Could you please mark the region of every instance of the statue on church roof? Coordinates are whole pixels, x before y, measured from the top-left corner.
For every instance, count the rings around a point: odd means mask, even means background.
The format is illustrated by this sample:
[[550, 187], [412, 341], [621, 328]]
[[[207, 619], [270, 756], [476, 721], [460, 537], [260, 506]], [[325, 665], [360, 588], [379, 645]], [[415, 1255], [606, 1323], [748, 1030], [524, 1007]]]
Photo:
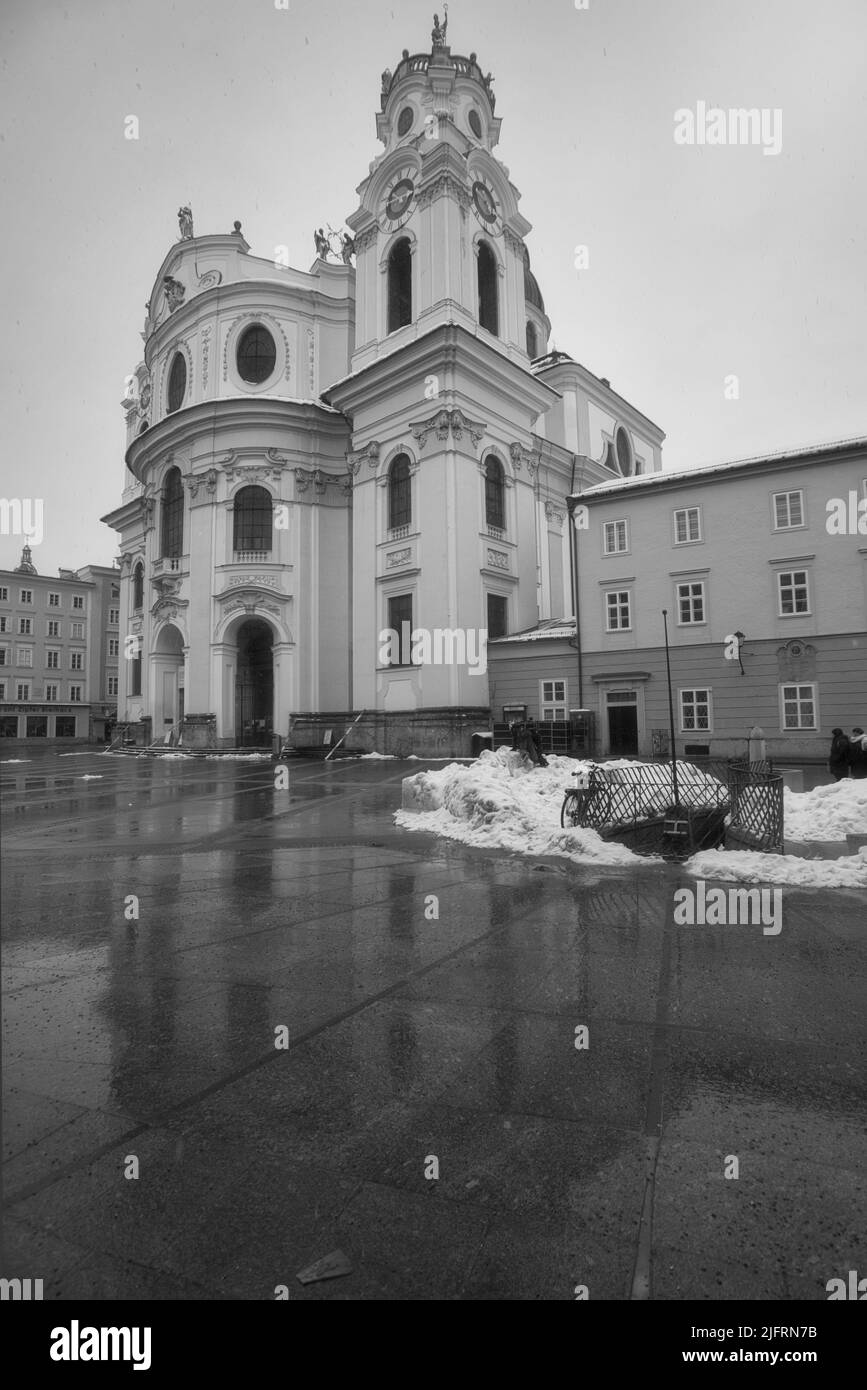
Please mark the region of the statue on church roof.
[[317, 257], [323, 261], [327, 260], [328, 255], [330, 248], [330, 243], [324, 232], [322, 227], [314, 231], [314, 239]]
[[445, 18], [441, 27], [438, 16], [435, 12], [433, 17], [434, 27], [432, 31], [432, 42], [434, 48], [446, 46], [446, 39], [448, 20], [447, 16], [448, 6], [447, 3], [444, 7], [444, 12]]
[[351, 265], [351, 259], [356, 253], [356, 248], [355, 239], [348, 234], [344, 232], [341, 252], [343, 263], [347, 265]]
[[181, 234], [181, 239], [185, 240], [194, 238], [192, 211], [190, 207], [185, 205], [180, 208], [178, 212], [179, 227]]
[[386, 68], [382, 74], [382, 92], [384, 95], [388, 93], [392, 77], [391, 69]]
[[170, 312], [173, 313], [183, 302], [186, 291], [185, 286], [171, 276], [167, 275], [163, 277], [163, 288], [165, 296]]

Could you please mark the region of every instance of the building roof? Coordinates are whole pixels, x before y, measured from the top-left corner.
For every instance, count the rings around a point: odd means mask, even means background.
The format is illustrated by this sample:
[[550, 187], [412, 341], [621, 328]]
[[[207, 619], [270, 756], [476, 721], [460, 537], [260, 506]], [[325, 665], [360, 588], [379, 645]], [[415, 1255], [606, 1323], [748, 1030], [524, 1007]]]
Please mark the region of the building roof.
[[547, 638], [552, 639], [569, 639], [575, 635], [575, 623], [574, 618], [567, 618], [547, 619], [529, 628], [516, 633], [511, 633], [501, 638], [492, 639], [488, 642], [488, 646], [509, 642], [529, 642]]
[[824, 458], [831, 462], [834, 455], [861, 448], [867, 451], [867, 437], [858, 437], [804, 448], [681, 470], [665, 470], [615, 479], [594, 485], [575, 495], [583, 500], [589, 497], [593, 499], [621, 493], [631, 489], [640, 490], [678, 483], [705, 480], [712, 477], [730, 475], [740, 470], [760, 472], [765, 468], [773, 468], [782, 463], [800, 464]]

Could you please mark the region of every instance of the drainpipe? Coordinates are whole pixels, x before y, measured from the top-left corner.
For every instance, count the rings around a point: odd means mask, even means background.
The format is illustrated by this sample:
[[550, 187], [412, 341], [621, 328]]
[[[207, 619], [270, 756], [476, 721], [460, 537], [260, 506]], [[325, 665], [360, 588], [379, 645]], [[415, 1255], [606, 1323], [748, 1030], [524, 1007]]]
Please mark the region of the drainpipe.
[[575, 646], [577, 657], [578, 685], [578, 707], [584, 709], [583, 692], [583, 661], [581, 641], [577, 556], [577, 543], [574, 522], [574, 487], [577, 456], [573, 454], [569, 497], [567, 501], [570, 534], [569, 539], [570, 564], [573, 604], [576, 628], [574, 640], [570, 638], [570, 645]]

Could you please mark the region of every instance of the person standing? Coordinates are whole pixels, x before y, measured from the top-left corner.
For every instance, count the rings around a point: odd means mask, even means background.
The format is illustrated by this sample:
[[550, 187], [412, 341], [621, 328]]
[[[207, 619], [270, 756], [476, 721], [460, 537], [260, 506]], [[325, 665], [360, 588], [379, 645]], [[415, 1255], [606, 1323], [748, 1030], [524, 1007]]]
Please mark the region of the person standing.
[[849, 741], [850, 745], [849, 760], [852, 778], [861, 779], [867, 778], [867, 737], [861, 727], [855, 726]]
[[847, 735], [839, 728], [833, 728], [832, 733], [832, 738], [829, 756], [828, 769], [836, 781], [848, 778], [850, 765], [850, 741]]

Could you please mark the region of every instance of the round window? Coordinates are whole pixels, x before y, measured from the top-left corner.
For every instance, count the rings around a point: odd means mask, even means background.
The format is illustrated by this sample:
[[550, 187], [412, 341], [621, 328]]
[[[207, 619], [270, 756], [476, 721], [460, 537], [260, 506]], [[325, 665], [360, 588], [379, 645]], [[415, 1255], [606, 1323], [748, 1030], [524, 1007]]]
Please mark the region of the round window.
[[186, 391], [187, 371], [185, 357], [181, 352], [177, 352], [172, 362], [169, 375], [167, 397], [167, 413], [172, 413], [178, 410], [182, 405]]
[[471, 131], [477, 139], [482, 139], [482, 127], [480, 118], [476, 109], [470, 109], [468, 117], [468, 121]]
[[412, 108], [408, 106], [402, 109], [398, 118], [397, 130], [398, 136], [403, 136], [407, 134], [412, 127], [414, 120], [414, 112]]
[[240, 339], [237, 350], [237, 365], [239, 374], [243, 380], [253, 384], [259, 384], [265, 381], [272, 375], [276, 361], [276, 346], [270, 333], [261, 325], [253, 325], [245, 330]]

